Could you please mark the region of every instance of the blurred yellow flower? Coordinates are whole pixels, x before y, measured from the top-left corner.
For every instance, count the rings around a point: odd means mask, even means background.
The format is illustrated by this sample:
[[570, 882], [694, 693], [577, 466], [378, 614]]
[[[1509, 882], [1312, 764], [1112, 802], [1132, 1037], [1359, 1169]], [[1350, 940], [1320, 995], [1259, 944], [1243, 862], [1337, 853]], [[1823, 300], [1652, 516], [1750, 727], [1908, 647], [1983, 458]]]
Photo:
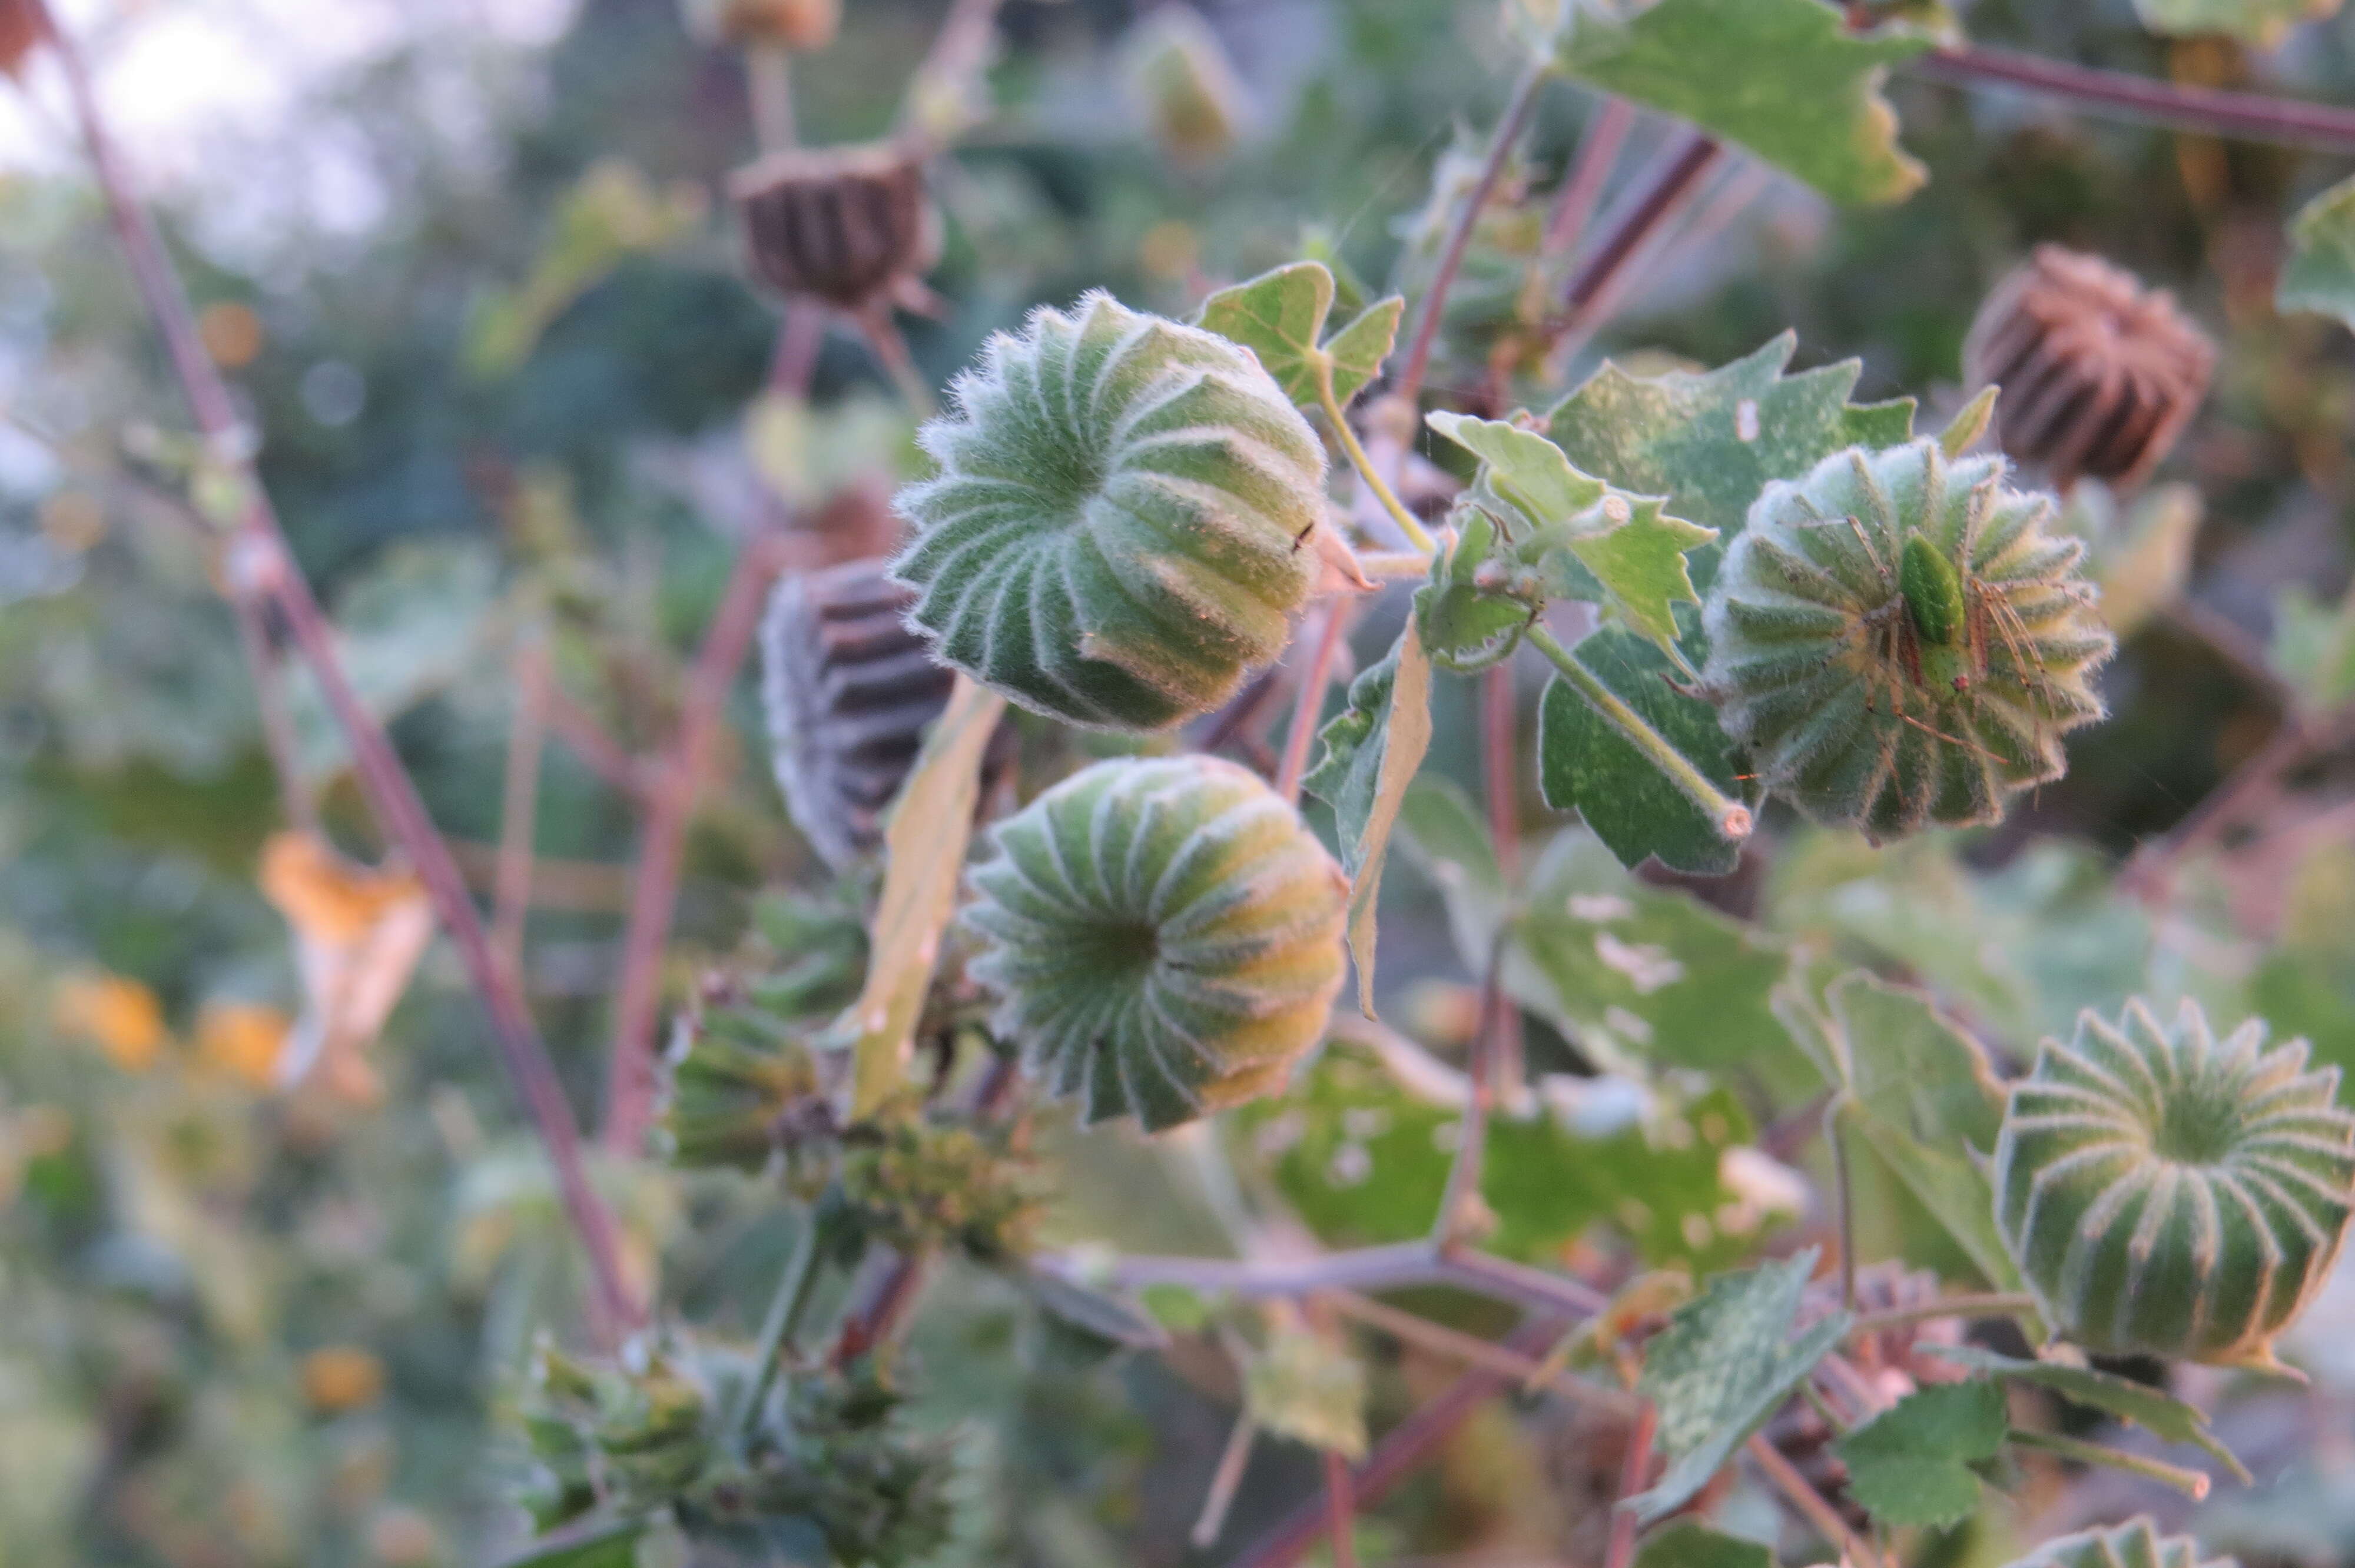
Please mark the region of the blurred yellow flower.
[[94, 1044], [116, 1067], [127, 1072], [144, 1072], [153, 1065], [167, 1039], [161, 1007], [154, 992], [141, 982], [124, 977], [102, 973], [71, 977], [57, 987], [52, 1002], [52, 1019], [59, 1030]]
[[292, 1024], [286, 1015], [273, 1008], [255, 1003], [223, 1001], [207, 1004], [198, 1020], [196, 1040], [197, 1056], [206, 1066], [227, 1073], [255, 1087], [271, 1087]]
[[306, 1402], [317, 1412], [333, 1414], [347, 1411], [376, 1402], [383, 1391], [386, 1371], [378, 1357], [362, 1347], [345, 1345], [323, 1347], [305, 1354], [301, 1364], [301, 1382]]

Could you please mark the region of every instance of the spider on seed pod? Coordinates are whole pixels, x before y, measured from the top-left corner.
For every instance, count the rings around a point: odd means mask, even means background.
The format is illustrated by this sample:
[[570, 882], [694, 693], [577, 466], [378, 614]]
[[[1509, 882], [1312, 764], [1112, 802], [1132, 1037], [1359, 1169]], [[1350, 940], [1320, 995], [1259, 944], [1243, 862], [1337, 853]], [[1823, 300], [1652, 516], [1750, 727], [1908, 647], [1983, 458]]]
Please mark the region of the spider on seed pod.
[[2171, 449], [2205, 394], [2216, 357], [2212, 343], [2180, 312], [2169, 291], [2147, 290], [2130, 274], [2101, 259], [2047, 244], [2002, 281], [1981, 306], [1963, 349], [1966, 382], [2004, 388], [1998, 434], [2003, 450], [2019, 461], [2044, 465], [2055, 485], [2065, 490], [2080, 474], [2130, 487], [2143, 480]]

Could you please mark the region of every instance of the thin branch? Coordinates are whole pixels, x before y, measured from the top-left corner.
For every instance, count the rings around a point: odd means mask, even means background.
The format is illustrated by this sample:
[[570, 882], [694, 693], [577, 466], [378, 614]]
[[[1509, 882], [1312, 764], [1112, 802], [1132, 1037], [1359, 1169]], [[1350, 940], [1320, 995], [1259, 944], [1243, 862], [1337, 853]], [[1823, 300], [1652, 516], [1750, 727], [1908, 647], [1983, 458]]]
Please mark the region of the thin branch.
[[926, 122], [926, 116], [954, 96], [963, 96], [972, 80], [985, 68], [1002, 0], [953, 0], [925, 58], [911, 76], [900, 116], [902, 131], [920, 138], [924, 144], [936, 146], [945, 130], [952, 134], [963, 132], [964, 126], [945, 127]]
[[1755, 820], [1748, 807], [1729, 798], [1581, 661], [1573, 651], [1565, 648], [1541, 625], [1531, 626], [1526, 641], [1555, 665], [1575, 694], [1613, 726], [1709, 817], [1726, 842], [1744, 841], [1753, 831]]
[[1321, 612], [1323, 619], [1307, 665], [1301, 674], [1292, 719], [1273, 788], [1287, 802], [1297, 803], [1307, 762], [1310, 743], [1317, 730], [1337, 652], [1353, 616], [1350, 604], [1337, 599], [1327, 602]]
[[1472, 1367], [1485, 1368], [1513, 1378], [1517, 1386], [1526, 1390], [1542, 1389], [1582, 1401], [1632, 1404], [1632, 1397], [1601, 1385], [1582, 1383], [1529, 1355], [1352, 1291], [1334, 1290], [1321, 1293], [1315, 1298], [1337, 1312], [1374, 1328], [1406, 1344]]
[[[1374, 1505], [1417, 1467], [1487, 1400], [1513, 1389], [1512, 1379], [1484, 1369], [1468, 1372], [1384, 1436], [1363, 1464], [1353, 1468], [1348, 1480], [1355, 1505], [1361, 1509]], [[1327, 1536], [1328, 1506], [1321, 1488], [1318, 1496], [1305, 1500], [1231, 1563], [1229, 1568], [1292, 1568]], [[1505, 1338], [1505, 1347], [1526, 1355], [1550, 1345], [1565, 1327], [1558, 1319], [1546, 1318], [1524, 1323]]]
[[1582, 137], [1573, 162], [1558, 192], [1541, 244], [1548, 255], [1567, 255], [1583, 238], [1636, 116], [1629, 101], [1614, 96], [1605, 99], [1597, 116]]
[[251, 680], [266, 749], [278, 782], [282, 803], [290, 825], [307, 835], [318, 832], [319, 823], [315, 797], [301, 768], [299, 747], [286, 695], [279, 656], [272, 647], [257, 596], [233, 588], [229, 596], [240, 647]]
[[[1137, 1289], [1156, 1284], [1179, 1284], [1204, 1293], [1224, 1292], [1249, 1298], [1299, 1298], [1335, 1289], [1377, 1292], [1413, 1286], [1449, 1285], [1474, 1294], [1561, 1316], [1590, 1316], [1604, 1308], [1605, 1298], [1575, 1279], [1466, 1248], [1443, 1255], [1426, 1241], [1363, 1248], [1278, 1261], [1137, 1255], [1118, 1256], [1109, 1264], [1108, 1283]], [[1098, 1266], [1050, 1255], [1034, 1260], [1034, 1266], [1075, 1278], [1092, 1277]]]
[[607, 786], [643, 807], [649, 796], [645, 768], [606, 732], [601, 722], [551, 678], [548, 682], [546, 719], [550, 731]]
[[29, 0], [49, 36], [123, 251], [212, 453], [238, 480], [244, 493], [228, 570], [232, 581], [274, 600], [352, 748], [357, 772], [375, 811], [412, 863], [490, 1015], [500, 1055], [556, 1171], [561, 1201], [591, 1262], [591, 1326], [607, 1340], [640, 1316], [623, 1276], [614, 1223], [586, 1177], [577, 1122], [523, 996], [496, 959], [458, 868], [389, 742], [343, 670], [331, 626], [288, 550], [277, 517], [250, 465], [250, 443], [226, 385], [203, 345], [186, 291], [112, 143], [85, 62], [40, 0]]
[[783, 536], [764, 532], [742, 546], [687, 678], [676, 733], [660, 763], [641, 829], [641, 844], [617, 984], [604, 1139], [609, 1149], [636, 1153], [650, 1120], [656, 1085], [655, 1048], [663, 955], [677, 901], [687, 830], [721, 725], [727, 698], [758, 625], [770, 586], [784, 562]]
[[1843, 1310], [1853, 1313], [1857, 1304], [1857, 1277], [1854, 1189], [1848, 1150], [1841, 1132], [1841, 1116], [1847, 1106], [1846, 1096], [1835, 1097], [1823, 1111], [1822, 1133], [1832, 1158], [1837, 1228], [1840, 1255], [1841, 1303]]
[[1541, 89], [1550, 74], [1550, 61], [1541, 54], [1524, 69], [1493, 132], [1482, 169], [1448, 235], [1436, 270], [1425, 294], [1415, 332], [1399, 375], [1393, 394], [1412, 407], [1419, 397], [1448, 297], [1459, 273], [1480, 216], [1493, 194]]
[[776, 44], [754, 43], [742, 51], [748, 101], [758, 148], [764, 154], [793, 148], [798, 140], [791, 70], [792, 50]]
[[1617, 1502], [1613, 1512], [1604, 1568], [1628, 1568], [1633, 1560], [1638, 1524], [1637, 1516], [1626, 1503], [1648, 1484], [1654, 1442], [1657, 1428], [1657, 1406], [1648, 1398], [1639, 1403], [1617, 1484]]
[[1327, 1521], [1333, 1568], [1357, 1568], [1355, 1520], [1357, 1504], [1348, 1459], [1340, 1453], [1327, 1449], [1323, 1454]]
[[2013, 1445], [2040, 1449], [2079, 1463], [2118, 1469], [2164, 1485], [2196, 1502], [2206, 1499], [2212, 1479], [2206, 1473], [2143, 1456], [2055, 1434], [2014, 1427], [2007, 1436]]
[[502, 816], [491, 930], [492, 948], [522, 985], [525, 929], [530, 904], [535, 863], [537, 803], [546, 728], [547, 695], [550, 683], [544, 649], [534, 636], [517, 651], [515, 668], [516, 696], [503, 782]]
[[1497, 1054], [1501, 1018], [1507, 1010], [1500, 977], [1506, 932], [1500, 930], [1492, 943], [1482, 982], [1480, 1007], [1467, 1061], [1468, 1095], [1459, 1127], [1459, 1139], [1433, 1226], [1433, 1245], [1444, 1257], [1473, 1234], [1478, 1218], [1486, 1140], [1496, 1096]]
[[2177, 867], [2221, 837], [2253, 808], [2280, 788], [2284, 777], [2343, 744], [2355, 729], [2355, 704], [2318, 718], [2308, 719], [2293, 711], [2286, 715], [2266, 744], [2245, 760], [2166, 835], [2144, 841], [2118, 874], [2119, 886], [2151, 903], [2163, 899]]
[[1840, 1514], [1762, 1434], [1750, 1437], [1745, 1451], [1772, 1485], [1812, 1525], [1827, 1543], [1839, 1547], [1845, 1556], [1860, 1568], [1883, 1568], [1881, 1557], [1862, 1533], [1851, 1531]]
[[1655, 160], [1652, 172], [1620, 205], [1601, 240], [1566, 282], [1560, 312], [1546, 330], [1549, 355], [1558, 359], [1573, 340], [1581, 340], [1599, 327], [1616, 302], [1625, 274], [1661, 228], [1695, 193], [1723, 154], [1719, 143], [1697, 131], [1687, 132]]
[[1254, 1446], [1258, 1427], [1248, 1408], [1239, 1413], [1212, 1476], [1199, 1513], [1188, 1537], [1197, 1550], [1206, 1550], [1216, 1543]]
[[[1488, 671], [1482, 680], [1483, 780], [1490, 836], [1499, 867], [1508, 886], [1518, 880], [1520, 862], [1518, 686], [1509, 658]], [[1507, 1005], [1497, 1012], [1490, 1082], [1512, 1099], [1521, 1094], [1526, 1079], [1522, 1020], [1518, 1008]]]
[[2179, 597], [2168, 604], [2158, 612], [2169, 626], [2203, 644], [2237, 675], [2286, 711], [2295, 705], [2298, 693], [2270, 663], [2263, 642], [2227, 616], [2198, 600]]
[[1859, 1315], [1852, 1320], [1850, 1337], [1881, 1332], [1945, 1318], [1976, 1318], [2019, 1317], [2038, 1311], [2033, 1298], [2019, 1293], [1976, 1293], [1959, 1295], [1923, 1304]]
[[2007, 87], [2058, 98], [2084, 112], [2151, 125], [2340, 154], [2355, 154], [2355, 110], [2154, 79], [1981, 46], [1959, 44], [1936, 48], [1910, 62], [1906, 69], [1930, 79], [1971, 88]]
[[815, 1209], [805, 1213], [794, 1251], [771, 1301], [753, 1355], [753, 1378], [739, 1414], [739, 1431], [749, 1436], [757, 1426], [783, 1356], [792, 1349], [795, 1333], [811, 1299], [821, 1268], [822, 1223]]

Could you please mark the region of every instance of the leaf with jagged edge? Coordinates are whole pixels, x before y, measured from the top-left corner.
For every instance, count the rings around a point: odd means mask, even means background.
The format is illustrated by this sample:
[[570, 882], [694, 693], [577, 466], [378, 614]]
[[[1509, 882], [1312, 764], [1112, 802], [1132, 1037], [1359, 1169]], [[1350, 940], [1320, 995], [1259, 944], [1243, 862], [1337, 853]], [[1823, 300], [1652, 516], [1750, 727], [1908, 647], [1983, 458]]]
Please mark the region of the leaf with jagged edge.
[[1321, 388], [1328, 376], [1336, 401], [1344, 406], [1379, 373], [1392, 346], [1404, 308], [1403, 298], [1393, 296], [1372, 304], [1328, 340], [1322, 335], [1336, 296], [1334, 276], [1322, 262], [1304, 260], [1210, 294], [1194, 318], [1199, 325], [1251, 350], [1286, 394], [1304, 408], [1321, 405]]
[[1673, 515], [1720, 531], [1717, 546], [1694, 552], [1695, 580], [1705, 588], [1721, 547], [1742, 528], [1749, 507], [1770, 480], [1802, 477], [1825, 456], [1850, 446], [1888, 447], [1911, 440], [1914, 403], [1910, 398], [1860, 406], [1848, 401], [1862, 368], [1855, 359], [1795, 375], [1783, 374], [1797, 346], [1796, 333], [1786, 332], [1743, 358], [1707, 372], [1673, 371], [1652, 376], [1634, 376], [1608, 361], [1545, 416], [1545, 432], [1578, 469], [1634, 494], [1663, 495]]
[[2141, 1426], [2163, 1441], [2194, 1445], [2211, 1457], [2244, 1485], [2253, 1482], [2249, 1472], [2214, 1434], [2203, 1411], [2157, 1388], [2116, 1374], [2056, 1361], [2022, 1360], [1975, 1346], [1924, 1345], [1923, 1351], [1967, 1370], [2043, 1387], [2072, 1403], [2095, 1409], [2129, 1424]]
[[2289, 29], [2302, 23], [2330, 16], [2339, 9], [2340, 0], [2136, 0], [2136, 10], [2144, 26], [2156, 33], [2186, 36], [2223, 34], [2261, 48], [2273, 48]]
[[1554, 55], [1562, 69], [1602, 90], [1690, 122], [1748, 150], [1844, 205], [1877, 205], [1902, 200], [1923, 184], [1926, 172], [1897, 145], [1897, 118], [1881, 91], [1889, 66], [1917, 57], [1936, 42], [1932, 33], [1904, 24], [1852, 31], [1839, 9], [1821, 0], [1566, 0]]
[[1678, 662], [1675, 604], [1700, 602], [1686, 567], [1686, 554], [1715, 540], [1717, 532], [1665, 514], [1661, 496], [1630, 493], [1579, 470], [1550, 439], [1517, 424], [1441, 411], [1425, 416], [1430, 427], [1482, 460], [1470, 496], [1509, 514], [1521, 560], [1540, 568], [1550, 596], [1596, 599]]
[[2008, 1407], [2000, 1385], [1987, 1380], [1923, 1386], [1838, 1442], [1835, 1448], [1849, 1470], [1850, 1496], [1885, 1526], [1949, 1528], [1970, 1515], [1979, 1504], [1982, 1485], [1975, 1468], [1996, 1457], [2009, 1432]]
[[893, 806], [886, 833], [886, 876], [870, 928], [870, 960], [860, 996], [829, 1031], [829, 1043], [846, 1045], [853, 1054], [851, 1117], [870, 1117], [895, 1095], [901, 1084], [912, 1036], [954, 902], [972, 833], [983, 754], [1007, 704], [1003, 696], [959, 673], [949, 704], [928, 737]]
[[1802, 1296], [1818, 1255], [1811, 1247], [1788, 1260], [1713, 1278], [1696, 1298], [1672, 1312], [1668, 1326], [1647, 1341], [1637, 1390], [1654, 1402], [1658, 1414], [1657, 1446], [1670, 1459], [1668, 1469], [1650, 1489], [1624, 1502], [1646, 1524], [1670, 1514], [1700, 1492], [1747, 1438], [1774, 1413], [1849, 1330], [1849, 1314], [1835, 1312], [1793, 1338]]
[[1508, 567], [1513, 558], [1491, 513], [1475, 506], [1457, 512], [1458, 526], [1453, 536], [1443, 536], [1431, 562], [1428, 579], [1413, 594], [1411, 621], [1432, 662], [1457, 673], [1476, 673], [1509, 659], [1541, 607], [1536, 600], [1481, 587], [1482, 569]]
[[1352, 681], [1346, 709], [1321, 732], [1325, 750], [1302, 787], [1329, 803], [1335, 813], [1342, 863], [1351, 881], [1347, 930], [1358, 976], [1360, 1010], [1373, 1017], [1378, 895], [1389, 840], [1409, 785], [1420, 768], [1431, 740], [1430, 666], [1420, 640], [1415, 617], [1409, 616], [1391, 653]]
[[2289, 226], [2290, 251], [2276, 281], [2275, 303], [2278, 310], [2308, 312], [2332, 316], [2355, 328], [2355, 177], [2333, 185], [2302, 207]]
[[[1634, 867], [1651, 855], [1673, 869], [1695, 874], [1728, 875], [1739, 865], [1742, 844], [1726, 840], [1719, 821], [1657, 769], [1622, 732], [1558, 677], [1548, 685], [1541, 702], [1537, 746], [1541, 792], [1547, 805], [1556, 810], [1575, 810], [1624, 866]], [[1755, 810], [1763, 795], [1754, 780], [1743, 778], [1736, 751], [1718, 724], [1713, 708], [1678, 689], [1684, 673], [1646, 639], [1625, 629], [1605, 628], [1580, 641], [1580, 661], [1726, 795]], [[1688, 662], [1702, 656], [1697, 623], [1686, 641]]]

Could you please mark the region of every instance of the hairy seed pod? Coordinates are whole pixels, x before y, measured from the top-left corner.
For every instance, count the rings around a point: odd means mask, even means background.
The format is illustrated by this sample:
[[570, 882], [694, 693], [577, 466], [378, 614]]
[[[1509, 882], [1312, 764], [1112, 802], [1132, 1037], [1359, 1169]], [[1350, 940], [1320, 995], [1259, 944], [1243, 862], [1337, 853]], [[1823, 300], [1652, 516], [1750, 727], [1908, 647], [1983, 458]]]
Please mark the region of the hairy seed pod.
[[751, 265], [759, 277], [785, 294], [814, 297], [848, 311], [858, 311], [904, 287], [930, 267], [937, 249], [937, 226], [927, 195], [922, 156], [911, 146], [887, 142], [857, 146], [781, 150], [731, 175], [728, 186], [743, 221]]
[[2050, 498], [2010, 489], [1999, 458], [1948, 460], [1932, 440], [1872, 451], [1854, 449], [1828, 457], [1801, 481], [1768, 483], [1722, 563], [1703, 614], [1711, 646], [1704, 683], [1729, 733], [1751, 750], [1760, 780], [1816, 821], [1891, 836], [1931, 823], [1955, 825], [1999, 821], [2009, 796], [2066, 770], [2060, 735], [2103, 715], [2090, 678], [2115, 647], [2079, 568], [2083, 544], [2046, 534]]
[[1325, 449], [1288, 397], [1246, 350], [1207, 332], [1129, 310], [1098, 291], [1068, 314], [1042, 307], [1018, 335], [996, 334], [952, 389], [957, 412], [925, 425], [921, 440], [942, 471], [896, 498], [919, 535], [894, 564], [895, 576], [922, 591], [911, 619], [935, 640], [938, 656], [1026, 706], [1072, 723], [1098, 727], [1162, 728], [1220, 705], [1238, 688], [1247, 666], [1273, 658], [1288, 637], [1287, 617], [1309, 594], [1319, 556], [1300, 543], [1324, 513]]
[[2055, 483], [2064, 487], [2081, 473], [2124, 484], [2137, 482], [2166, 456], [2203, 398], [2216, 357], [2212, 344], [2178, 309], [2169, 291], [2145, 290], [2134, 276], [2101, 259], [2047, 244], [1999, 284], [1979, 309], [1964, 348], [1964, 376], [1971, 386], [1999, 385], [2004, 390], [1997, 422], [2002, 449], [2018, 460], [2047, 464]]
[[2186, 1001], [2170, 1030], [2136, 1000], [2115, 1027], [2086, 1012], [2071, 1044], [2043, 1041], [2030, 1075], [2013, 1084], [1993, 1160], [1998, 1221], [2005, 1245], [2054, 1330], [2088, 1349], [2273, 1369], [2273, 1342], [2325, 1282], [2355, 1202], [2355, 1117], [2337, 1107], [2338, 1068], [2309, 1071], [2304, 1039], [2267, 1051], [2264, 1021], [2252, 1019], [2220, 1044], [2197, 1004]]
[[2198, 1542], [2189, 1536], [2162, 1537], [2149, 1516], [2140, 1516], [2118, 1526], [2076, 1532], [2050, 1540], [2008, 1568], [2238, 1568], [2234, 1559], [2204, 1559]]
[[1001, 1038], [1019, 1044], [1027, 1068], [1059, 1095], [1081, 1097], [1089, 1121], [1135, 1113], [1150, 1130], [1172, 1126], [1270, 1089], [1319, 1037], [1343, 974], [1341, 938], [1348, 887], [1340, 870], [1292, 808], [1244, 768], [1200, 755], [1100, 762], [1060, 784], [993, 831], [996, 856], [972, 874], [976, 895], [964, 918], [983, 944], [969, 970], [1000, 998], [992, 1026]]
[[[838, 869], [881, 845], [885, 813], [907, 778], [926, 729], [945, 707], [954, 676], [902, 620], [914, 596], [888, 578], [881, 561], [868, 560], [780, 579], [762, 628], [762, 692], [775, 776], [796, 826], [821, 857]], [[1006, 729], [993, 742], [986, 768], [1003, 768], [1014, 733]]]

